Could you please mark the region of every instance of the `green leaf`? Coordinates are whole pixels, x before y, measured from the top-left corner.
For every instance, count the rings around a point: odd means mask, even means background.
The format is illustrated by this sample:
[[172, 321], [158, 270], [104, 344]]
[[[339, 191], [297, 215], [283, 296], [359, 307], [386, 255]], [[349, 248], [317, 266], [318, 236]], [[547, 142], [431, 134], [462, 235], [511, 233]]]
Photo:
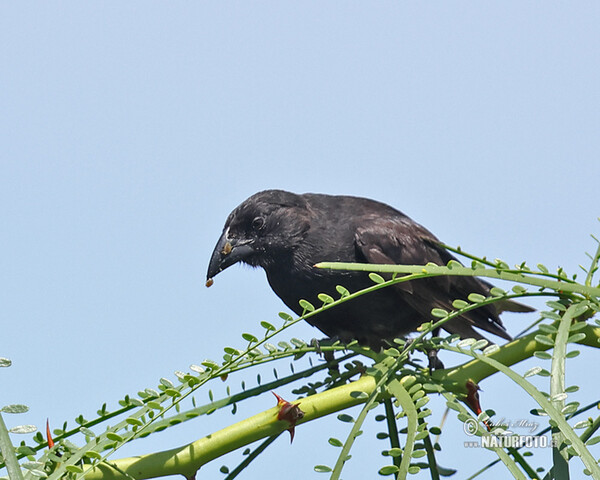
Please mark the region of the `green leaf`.
[[324, 305], [335, 302], [334, 301], [334, 299], [330, 296], [324, 293], [319, 293], [318, 296], [319, 299]]
[[458, 348], [465, 348], [470, 346], [474, 344], [477, 341], [473, 338], [467, 338], [458, 342], [457, 345]]
[[370, 396], [366, 393], [361, 391], [353, 391], [349, 394], [352, 398], [359, 399], [365, 399], [369, 397]]
[[35, 432], [37, 429], [37, 427], [33, 425], [19, 425], [21, 426], [17, 426], [10, 429], [9, 432], [15, 434], [27, 434]]
[[332, 437], [328, 439], [328, 442], [329, 444], [336, 447], [342, 447], [343, 445], [343, 441], [342, 443], [339, 439]]
[[563, 312], [567, 310], [567, 308], [563, 303], [556, 301], [548, 301], [547, 300], [546, 305], [552, 309], [558, 310]]
[[353, 417], [347, 414], [340, 414], [337, 416], [338, 420], [339, 420], [346, 423], [354, 423], [355, 421]]
[[526, 373], [522, 376], [525, 378], [539, 374], [543, 369], [541, 368], [543, 367], [536, 366], [526, 371]]
[[336, 288], [337, 291], [341, 296], [343, 298], [350, 295], [350, 292], [344, 287], [340, 285], [337, 285]]
[[577, 333], [573, 335], [572, 335], [568, 338], [567, 343], [575, 343], [580, 342], [580, 341], [585, 339], [586, 338], [586, 334], [582, 332], [581, 333]]
[[520, 285], [515, 285], [512, 287], [512, 291], [517, 294], [519, 295], [523, 294], [527, 292], [526, 288]]
[[554, 346], [554, 340], [549, 337], [545, 335], [537, 335], [534, 337], [537, 342], [543, 345], [552, 346]]
[[314, 471], [320, 473], [327, 473], [332, 471], [331, 467], [324, 465], [315, 465], [314, 467]]
[[100, 460], [102, 459], [102, 455], [100, 453], [93, 450], [90, 450], [86, 452], [85, 451], [84, 455], [89, 458], [93, 459]]
[[96, 437], [95, 433], [91, 430], [88, 428], [82, 426], [79, 430], [80, 430], [80, 432], [86, 436], [91, 437]]
[[13, 405], [8, 405], [1, 408], [0, 411], [6, 413], [15, 414], [26, 413], [29, 409], [26, 405], [20, 404], [11, 404]]
[[574, 351], [567, 352], [565, 356], [567, 357], [565, 358], [573, 358], [577, 357], [580, 353], [580, 351], [578, 350], [572, 350]]
[[65, 468], [67, 471], [73, 473], [78, 474], [83, 473], [83, 469], [80, 467], [76, 465], [66, 465]]
[[388, 452], [388, 455], [394, 457], [398, 457], [402, 455], [403, 451], [401, 448], [393, 447], [395, 448], [391, 448]]
[[470, 305], [469, 303], [465, 301], [460, 299], [457, 299], [452, 302], [452, 306], [457, 309], [459, 310], [467, 307]]
[[506, 295], [507, 293], [506, 291], [498, 287], [492, 287], [490, 290], [490, 294], [495, 297], [502, 297]]
[[589, 445], [594, 445], [600, 442], [600, 436], [597, 436], [592, 438], [586, 442], [586, 445], [591, 446]]
[[472, 302], [473, 303], [480, 303], [485, 301], [486, 299], [486, 297], [482, 295], [476, 293], [472, 293], [468, 295], [468, 300]]
[[278, 315], [281, 318], [286, 322], [289, 322], [293, 320], [293, 317], [289, 314], [285, 312], [279, 312]]
[[275, 326], [270, 323], [265, 321], [262, 321], [261, 320], [260, 325], [268, 331], [272, 331], [276, 330]]
[[482, 355], [488, 356], [499, 351], [500, 350], [500, 346], [496, 344], [492, 344], [485, 348], [482, 353], [484, 354]]
[[200, 363], [204, 366], [213, 370], [215, 370], [219, 368], [219, 365], [215, 362], [211, 360], [207, 359]]
[[573, 318], [575, 318], [583, 314], [588, 310], [589, 306], [584, 302], [579, 302], [581, 303], [574, 304], [572, 314]]
[[488, 340], [484, 339], [479, 339], [481, 340], [477, 340], [471, 347], [472, 350], [476, 350], [484, 348], [489, 342]]
[[10, 367], [12, 363], [10, 359], [2, 357], [0, 357], [0, 368], [3, 367]]
[[385, 476], [391, 475], [396, 473], [400, 470], [397, 466], [393, 465], [389, 465], [381, 468], [378, 472], [380, 475]]
[[250, 343], [254, 343], [258, 342], [258, 338], [253, 335], [249, 333], [242, 333], [242, 338]]
[[554, 325], [546, 324], [542, 324], [538, 325], [539, 332], [540, 331], [546, 334], [556, 334], [558, 330]]
[[374, 283], [379, 284], [385, 283], [385, 279], [380, 275], [376, 273], [369, 273], [369, 277]]
[[534, 354], [534, 356], [540, 359], [542, 359], [547, 360], [552, 358], [552, 355], [545, 351], [535, 351]]
[[431, 311], [432, 316], [439, 318], [445, 318], [448, 316], [448, 312], [446, 310], [439, 308], [433, 308]]
[[107, 434], [106, 432], [106, 437], [110, 440], [119, 442], [123, 442], [124, 440], [124, 438], [120, 435], [117, 434], [113, 432], [108, 432]]
[[300, 299], [299, 302], [300, 307], [305, 311], [311, 312], [315, 310], [315, 308], [311, 303], [304, 299]]

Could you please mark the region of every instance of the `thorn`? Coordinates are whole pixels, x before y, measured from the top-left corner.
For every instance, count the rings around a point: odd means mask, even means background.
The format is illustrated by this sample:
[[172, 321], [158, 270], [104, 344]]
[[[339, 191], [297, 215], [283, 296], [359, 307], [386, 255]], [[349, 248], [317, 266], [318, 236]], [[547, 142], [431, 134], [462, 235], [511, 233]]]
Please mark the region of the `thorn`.
[[[481, 390], [479, 386], [471, 380], [468, 380], [466, 383], [467, 392], [466, 402], [469, 407], [473, 410], [476, 415], [481, 415], [482, 411], [480, 404], [479, 395], [478, 391]], [[488, 431], [491, 431], [491, 427], [490, 423], [486, 420], [483, 421]]]
[[51, 449], [53, 448], [55, 444], [52, 438], [50, 429], [49, 424], [49, 419], [47, 419], [46, 429], [46, 433], [47, 437], [48, 448]]
[[297, 421], [304, 417], [304, 413], [297, 404], [295, 405], [285, 400], [273, 391], [272, 393], [277, 399], [277, 403], [280, 409], [278, 413], [277, 418], [279, 420], [287, 421], [291, 426], [287, 429], [290, 433], [290, 443], [294, 442], [293, 441], [295, 428]]

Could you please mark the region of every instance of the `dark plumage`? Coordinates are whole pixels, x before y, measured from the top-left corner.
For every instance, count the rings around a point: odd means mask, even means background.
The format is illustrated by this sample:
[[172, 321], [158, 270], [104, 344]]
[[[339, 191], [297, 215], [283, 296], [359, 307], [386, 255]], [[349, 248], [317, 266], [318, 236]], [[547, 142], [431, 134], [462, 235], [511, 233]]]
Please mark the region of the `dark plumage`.
[[[321, 261], [387, 264], [424, 264], [431, 262], [443, 266], [454, 257], [439, 244], [439, 240], [426, 229], [399, 211], [385, 204], [364, 198], [315, 194], [296, 194], [279, 190], [267, 190], [251, 196], [230, 214], [210, 260], [207, 276], [208, 280], [229, 266], [239, 261], [265, 269], [270, 286], [289, 308], [298, 314], [303, 313], [298, 301], [303, 298], [318, 306], [317, 294], [324, 293], [337, 298], [336, 285], [342, 285], [352, 292], [373, 285], [366, 273], [318, 269], [313, 266]], [[431, 310], [436, 307], [450, 310], [453, 299], [465, 299], [471, 292], [488, 296], [491, 285], [477, 278], [456, 276], [415, 280], [379, 290], [318, 314], [307, 321], [329, 336], [348, 342], [355, 339], [362, 344], [378, 348], [388, 341], [414, 331], [421, 323], [431, 320]], [[443, 328], [462, 337], [482, 338], [473, 325], [505, 339], [511, 339], [498, 316], [499, 312], [494, 306], [484, 306], [446, 324]], [[500, 306], [500, 310], [531, 311], [530, 307], [506, 300]]]

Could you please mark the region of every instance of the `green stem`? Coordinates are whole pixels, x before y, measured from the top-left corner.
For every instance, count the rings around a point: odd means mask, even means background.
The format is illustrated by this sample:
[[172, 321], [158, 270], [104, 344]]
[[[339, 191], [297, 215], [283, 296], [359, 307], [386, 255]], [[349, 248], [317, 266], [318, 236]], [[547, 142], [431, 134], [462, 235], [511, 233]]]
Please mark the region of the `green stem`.
[[[385, 410], [386, 414], [386, 419], [391, 448], [401, 448], [395, 414], [391, 398], [385, 398], [384, 403]], [[393, 456], [393, 464], [400, 468], [401, 460], [401, 456]]]
[[14, 447], [10, 439], [9, 432], [0, 413], [0, 450], [4, 458], [10, 480], [23, 480], [21, 469], [16, 456]]
[[[574, 283], [566, 278], [561, 281], [551, 280], [547, 278], [537, 278], [550, 276], [542, 273], [536, 272], [487, 268], [471, 268], [455, 265], [449, 267], [430, 264], [424, 266], [408, 265], [395, 265], [325, 262], [315, 265], [319, 268], [338, 270], [346, 270], [385, 273], [401, 273], [414, 275], [411, 279], [426, 277], [449, 275], [454, 276], [471, 276], [484, 277], [508, 281], [551, 289], [557, 291], [576, 293], [588, 296], [600, 297], [600, 288]], [[406, 281], [405, 277], [400, 277], [388, 283], [392, 284]]]
[[[560, 411], [564, 408], [565, 382], [565, 366], [567, 343], [569, 335], [569, 331], [573, 318], [574, 306], [570, 306], [564, 313], [560, 322], [554, 343], [554, 345], [551, 368], [550, 389], [550, 396], [553, 407]], [[553, 466], [555, 474], [558, 478], [568, 480], [570, 476], [568, 462], [569, 457], [564, 435], [555, 425], [552, 435], [554, 443], [553, 450]]]
[[[201, 466], [227, 453], [266, 437], [278, 434], [290, 427], [285, 421], [277, 421], [278, 407], [273, 407], [252, 417], [243, 420], [185, 446], [142, 456], [119, 459], [112, 462], [122, 471], [138, 479], [154, 478], [169, 475], [181, 474], [190, 479]], [[359, 380], [300, 400], [296, 402], [304, 413], [304, 417], [297, 424], [304, 423], [365, 402], [366, 398], [351, 395], [352, 392], [359, 391], [371, 394], [375, 388], [375, 378], [363, 375]], [[86, 480], [109, 480], [126, 478], [108, 464], [99, 464], [85, 473]]]
[[[445, 387], [456, 393], [466, 393], [466, 381], [471, 380], [476, 384], [498, 371], [489, 362], [485, 362], [477, 358], [451, 369], [435, 370], [431, 378], [441, 381]], [[498, 351], [486, 357], [494, 360], [507, 367], [531, 357], [535, 351], [548, 350], [550, 346], [538, 342], [534, 339], [540, 333], [536, 331], [502, 346]], [[587, 336], [579, 343], [599, 349], [598, 339], [600, 339], [600, 328], [589, 325], [579, 330]], [[440, 346], [444, 349], [444, 343]]]

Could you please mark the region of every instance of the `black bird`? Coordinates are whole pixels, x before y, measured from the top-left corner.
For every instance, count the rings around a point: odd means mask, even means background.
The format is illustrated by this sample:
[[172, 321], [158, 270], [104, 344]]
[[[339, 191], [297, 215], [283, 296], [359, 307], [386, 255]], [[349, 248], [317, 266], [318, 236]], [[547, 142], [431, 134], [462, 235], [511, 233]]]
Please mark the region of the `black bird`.
[[[295, 314], [301, 315], [300, 298], [319, 306], [318, 293], [324, 293], [337, 298], [336, 285], [342, 285], [352, 292], [374, 285], [366, 273], [319, 269], [313, 266], [320, 262], [356, 262], [380, 264], [408, 264], [423, 265], [429, 262], [445, 266], [453, 257], [433, 234], [401, 212], [385, 204], [365, 198], [316, 194], [296, 194], [280, 190], [266, 190], [251, 196], [230, 214], [211, 258], [207, 274], [207, 286], [212, 285], [212, 278], [227, 267], [239, 262], [264, 268], [270, 287]], [[491, 285], [475, 277], [444, 276], [405, 282], [364, 295], [313, 316], [307, 321], [328, 336], [346, 342], [356, 340], [363, 345], [380, 348], [392, 340], [415, 330], [421, 323], [432, 320], [431, 310], [436, 307], [450, 310], [454, 299], [465, 299], [471, 292], [488, 296]], [[473, 327], [477, 327], [507, 340], [511, 339], [498, 316], [501, 311], [533, 311], [530, 307], [511, 301], [504, 301], [499, 304], [483, 306], [445, 324], [443, 328], [464, 338], [484, 338]]]

